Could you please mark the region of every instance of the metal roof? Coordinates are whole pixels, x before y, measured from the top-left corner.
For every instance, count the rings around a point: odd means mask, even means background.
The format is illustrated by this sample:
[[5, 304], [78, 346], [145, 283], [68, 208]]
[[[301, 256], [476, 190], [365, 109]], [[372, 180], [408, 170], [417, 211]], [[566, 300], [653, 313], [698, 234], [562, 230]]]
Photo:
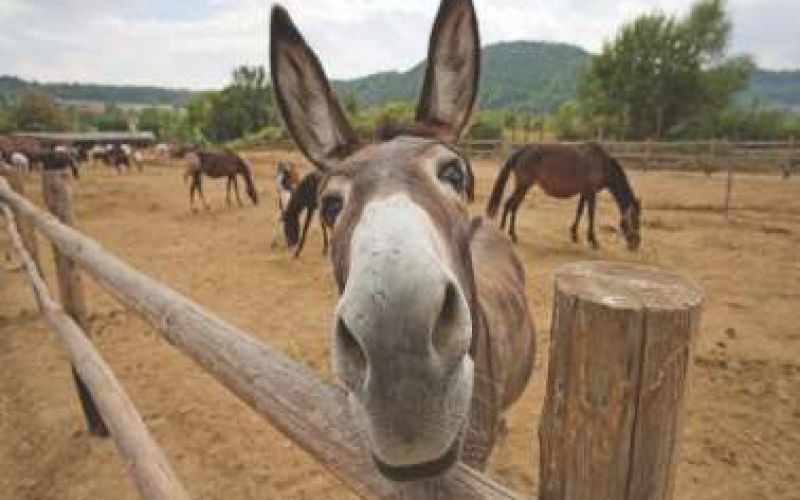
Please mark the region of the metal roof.
[[26, 137], [45, 141], [66, 142], [154, 142], [155, 138], [154, 133], [147, 131], [140, 132], [95, 132], [79, 133], [67, 132], [63, 133], [59, 132], [24, 132], [12, 134], [21, 137]]

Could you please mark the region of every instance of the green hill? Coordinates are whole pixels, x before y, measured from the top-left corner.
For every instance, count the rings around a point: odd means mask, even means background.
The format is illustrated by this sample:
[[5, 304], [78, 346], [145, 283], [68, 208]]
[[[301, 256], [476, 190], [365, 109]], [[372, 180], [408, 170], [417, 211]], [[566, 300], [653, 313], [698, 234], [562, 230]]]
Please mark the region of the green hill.
[[0, 102], [6, 101], [21, 91], [30, 88], [35, 88], [43, 91], [59, 99], [71, 101], [93, 101], [147, 105], [162, 105], [181, 106], [185, 104], [193, 93], [193, 91], [146, 86], [126, 86], [73, 83], [47, 83], [29, 82], [13, 76], [0, 76]]
[[[486, 46], [483, 52], [481, 86], [479, 96], [479, 105], [490, 108], [521, 108], [539, 111], [550, 111], [566, 100], [575, 96], [578, 76], [589, 60], [590, 53], [574, 45], [540, 42], [521, 41], [499, 43]], [[353, 92], [359, 100], [366, 105], [379, 104], [395, 100], [414, 100], [418, 94], [422, 78], [422, 63], [405, 72], [384, 72], [352, 80], [335, 82], [335, 88], [342, 93]], [[800, 109], [800, 70], [788, 71], [758, 70], [753, 73], [749, 88], [740, 95], [740, 102], [749, 104], [754, 98], [760, 103], [771, 107]]]
[[[543, 112], [550, 111], [566, 100], [574, 97], [579, 74], [589, 60], [590, 54], [579, 47], [567, 44], [525, 41], [494, 43], [483, 48], [482, 71], [479, 105], [488, 108], [521, 108]], [[181, 106], [195, 93], [187, 90], [134, 86], [116, 86], [70, 83], [44, 83], [28, 82], [11, 76], [0, 76], [0, 104], [25, 88], [36, 87], [62, 100], [77, 101], [81, 100], [146, 105], [168, 105]], [[393, 71], [377, 73], [366, 77], [334, 82], [334, 86], [339, 93], [354, 93], [362, 105], [381, 104], [392, 101], [414, 101], [418, 95], [423, 75], [423, 67], [421, 63], [404, 72]], [[749, 88], [740, 95], [740, 102], [746, 104], [754, 101], [772, 107], [800, 109], [800, 70], [788, 71], [775, 71], [758, 69], [752, 76]]]
[[[589, 54], [579, 47], [563, 44], [524, 41], [499, 43], [485, 47], [482, 56], [482, 70], [479, 105], [490, 108], [517, 107], [538, 110], [550, 110], [575, 94], [578, 74], [589, 58]], [[368, 105], [381, 104], [390, 101], [415, 99], [419, 92], [423, 76], [423, 66], [421, 62], [406, 72], [384, 72], [356, 79], [336, 82], [334, 86], [341, 93], [354, 93], [361, 103]]]
[[768, 106], [800, 110], [800, 70], [785, 70], [779, 71], [757, 70], [752, 74], [748, 89], [741, 94], [745, 103], [752, 102], [753, 98], [760, 103]]

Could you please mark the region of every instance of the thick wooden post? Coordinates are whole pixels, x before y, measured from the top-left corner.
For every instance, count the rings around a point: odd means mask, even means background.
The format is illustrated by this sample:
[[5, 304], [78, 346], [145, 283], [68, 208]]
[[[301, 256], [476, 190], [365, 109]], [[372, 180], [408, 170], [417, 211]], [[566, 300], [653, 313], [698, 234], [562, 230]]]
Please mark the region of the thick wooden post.
[[[74, 263], [60, 252], [54, 244], [53, 251], [55, 257], [56, 271], [60, 299], [64, 310], [77, 324], [84, 332], [89, 331], [88, 316], [80, 274]], [[70, 205], [70, 195], [68, 185], [68, 176], [65, 170], [43, 171], [42, 180], [42, 192], [45, 203], [50, 211], [63, 223], [72, 226], [74, 221]], [[86, 420], [88, 430], [92, 435], [104, 437], [108, 437], [108, 431], [89, 392], [73, 367], [72, 372]]]
[[695, 338], [698, 330], [703, 293], [698, 286], [670, 273], [647, 267], [622, 263], [584, 262], [562, 266], [557, 270], [547, 389], [540, 429], [540, 500], [666, 500], [672, 497], [679, 446], [679, 439]]
[[133, 404], [111, 370], [73, 319], [65, 314], [59, 304], [53, 301], [45, 283], [32, 260], [25, 250], [10, 211], [5, 205], [0, 204], [0, 214], [5, 215], [8, 221], [8, 232], [11, 239], [12, 249], [27, 272], [29, 280], [41, 312], [52, 331], [66, 349], [69, 356], [97, 399], [98, 405], [109, 424], [117, 445], [143, 497], [147, 500], [189, 500], [189, 496], [173, 471], [164, 453], [153, 439]]
[[[31, 218], [24, 215], [12, 209], [24, 247], [33, 261], [39, 273], [42, 274], [42, 271], [39, 257], [37, 237]], [[0, 176], [5, 177], [10, 185], [11, 189], [20, 195], [24, 197], [24, 185], [22, 177], [19, 171], [13, 170], [9, 167], [3, 165], [0, 169]]]

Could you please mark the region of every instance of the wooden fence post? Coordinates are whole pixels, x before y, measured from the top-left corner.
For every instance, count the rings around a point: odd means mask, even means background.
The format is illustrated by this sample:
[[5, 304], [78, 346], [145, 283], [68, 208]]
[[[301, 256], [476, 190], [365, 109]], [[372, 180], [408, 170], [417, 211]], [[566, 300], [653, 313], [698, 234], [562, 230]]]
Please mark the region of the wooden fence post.
[[724, 205], [724, 210], [726, 219], [730, 219], [730, 211], [732, 199], [733, 179], [733, 167], [731, 163], [729, 163], [727, 169], [725, 186]]
[[[39, 273], [42, 274], [42, 270], [39, 257], [37, 237], [31, 219], [12, 209], [24, 247], [32, 259]], [[6, 178], [12, 190], [21, 196], [24, 196], [24, 184], [20, 172], [7, 167], [4, 167], [0, 169], [0, 176]]]
[[582, 262], [563, 266], [557, 269], [547, 389], [539, 434], [541, 454], [539, 500], [666, 500], [672, 497], [678, 454], [680, 433], [695, 338], [698, 330], [703, 293], [698, 286], [675, 275], [653, 268], [622, 263]]
[[[80, 274], [74, 263], [66, 257], [53, 244], [53, 252], [55, 257], [56, 271], [60, 299], [64, 310], [78, 325], [85, 332], [89, 331], [88, 316]], [[75, 225], [70, 205], [67, 170], [43, 171], [42, 180], [42, 192], [45, 203], [49, 210], [63, 223], [70, 226]], [[89, 431], [92, 435], [104, 437], [108, 437], [108, 430], [88, 390], [73, 367], [72, 371], [75, 382]]]

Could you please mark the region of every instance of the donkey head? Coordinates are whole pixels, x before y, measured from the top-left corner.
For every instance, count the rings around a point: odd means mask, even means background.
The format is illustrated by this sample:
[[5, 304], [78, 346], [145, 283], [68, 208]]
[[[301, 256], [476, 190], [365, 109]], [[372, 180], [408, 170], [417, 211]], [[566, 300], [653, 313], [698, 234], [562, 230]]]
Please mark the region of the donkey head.
[[332, 230], [332, 266], [340, 297], [335, 313], [331, 356], [335, 373], [348, 390], [353, 414], [365, 436], [378, 468], [392, 479], [415, 479], [440, 474], [457, 460], [472, 397], [473, 365], [469, 352], [475, 321], [475, 294], [469, 250], [470, 222], [465, 203], [471, 193], [472, 176], [467, 160], [452, 146], [469, 120], [475, 98], [479, 69], [479, 38], [472, 0], [443, 0], [431, 35], [428, 64], [415, 124], [395, 129], [377, 144], [362, 144], [343, 114], [320, 64], [282, 7], [273, 8], [271, 24], [271, 74], [280, 111], [299, 148], [324, 174], [318, 193], [321, 218]]

